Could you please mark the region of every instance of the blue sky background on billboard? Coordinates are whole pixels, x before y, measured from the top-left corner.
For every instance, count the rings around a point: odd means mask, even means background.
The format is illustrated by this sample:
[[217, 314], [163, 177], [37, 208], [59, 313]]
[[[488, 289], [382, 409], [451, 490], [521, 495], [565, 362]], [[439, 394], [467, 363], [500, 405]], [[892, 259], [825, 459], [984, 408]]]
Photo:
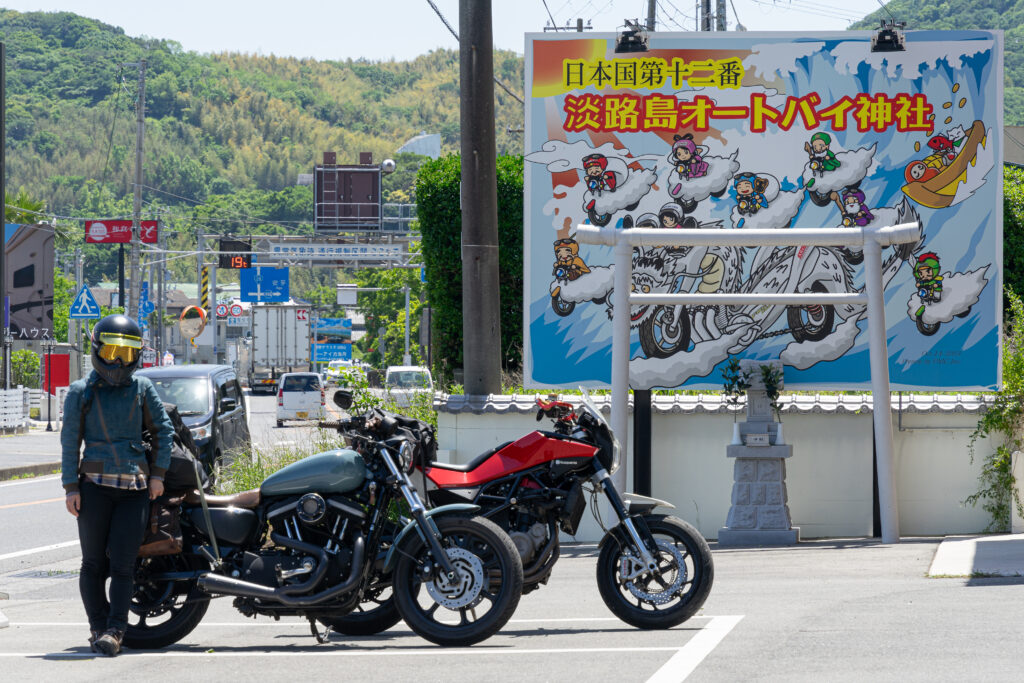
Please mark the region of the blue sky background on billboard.
[[[282, 4], [277, 0], [222, 1], [186, 0], [168, 3], [133, 0], [6, 0], [1, 6], [19, 11], [69, 11], [123, 28], [128, 35], [176, 40], [187, 50], [204, 53], [224, 51], [283, 56], [312, 57], [322, 60], [354, 58], [407, 60], [436, 48], [457, 48], [457, 43], [425, 0], [387, 0], [381, 3], [354, 2]], [[728, 29], [734, 30], [738, 20], [749, 31], [839, 31], [879, 8], [878, 0], [731, 0], [728, 6]], [[580, 17], [591, 22], [594, 31], [614, 31], [625, 19], [645, 16], [647, 0], [547, 0], [547, 7], [559, 26]], [[541, 31], [550, 20], [542, 0], [493, 0], [495, 47], [523, 52], [523, 33]], [[696, 14], [695, 2], [683, 0], [657, 0], [658, 31], [694, 30]], [[434, 0], [434, 4], [458, 31], [458, 0]]]

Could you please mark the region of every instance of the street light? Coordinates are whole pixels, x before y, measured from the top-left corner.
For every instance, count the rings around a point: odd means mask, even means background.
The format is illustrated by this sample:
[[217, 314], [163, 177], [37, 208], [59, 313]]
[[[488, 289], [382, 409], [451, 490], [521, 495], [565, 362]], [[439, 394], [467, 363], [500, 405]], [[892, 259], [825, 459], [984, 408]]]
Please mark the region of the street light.
[[47, 423], [46, 432], [53, 432], [51, 420], [52, 412], [52, 368], [51, 362], [54, 340], [51, 338], [43, 340], [43, 344], [46, 350], [46, 375], [47, 407]]

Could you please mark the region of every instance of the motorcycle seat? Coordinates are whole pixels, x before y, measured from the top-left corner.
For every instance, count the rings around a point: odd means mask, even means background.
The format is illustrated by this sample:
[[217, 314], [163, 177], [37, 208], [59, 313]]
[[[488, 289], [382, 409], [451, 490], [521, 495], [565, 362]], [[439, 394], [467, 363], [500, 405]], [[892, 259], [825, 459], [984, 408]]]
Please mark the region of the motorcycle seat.
[[[206, 495], [206, 499], [208, 507], [233, 507], [249, 509], [256, 508], [260, 503], [261, 498], [259, 489], [253, 489], [229, 495]], [[184, 503], [190, 505], [201, 505], [201, 499], [198, 490], [194, 489], [185, 495]]]
[[458, 464], [434, 462], [430, 463], [430, 468], [434, 468], [452, 471], [465, 472], [471, 472], [496, 453], [513, 443], [511, 440], [479, 455], [469, 462], [464, 464]]

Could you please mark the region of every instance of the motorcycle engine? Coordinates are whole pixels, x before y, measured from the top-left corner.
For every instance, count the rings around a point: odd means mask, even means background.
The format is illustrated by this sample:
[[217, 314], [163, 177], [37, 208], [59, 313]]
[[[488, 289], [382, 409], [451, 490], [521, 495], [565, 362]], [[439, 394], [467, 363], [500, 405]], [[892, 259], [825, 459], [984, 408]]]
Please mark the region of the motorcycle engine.
[[509, 535], [520, 555], [524, 566], [531, 562], [537, 553], [543, 546], [548, 539], [546, 526], [538, 522], [534, 522], [529, 528], [524, 531], [515, 530], [510, 532]]

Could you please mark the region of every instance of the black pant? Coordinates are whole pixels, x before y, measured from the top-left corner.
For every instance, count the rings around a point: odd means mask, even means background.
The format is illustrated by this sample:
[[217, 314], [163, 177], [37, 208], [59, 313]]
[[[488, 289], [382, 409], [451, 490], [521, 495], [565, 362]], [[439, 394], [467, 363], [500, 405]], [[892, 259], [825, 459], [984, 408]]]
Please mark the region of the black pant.
[[[147, 490], [133, 491], [97, 485], [83, 479], [80, 486], [81, 496], [81, 508], [77, 519], [82, 553], [82, 563], [79, 586], [91, 631], [126, 630], [128, 610], [133, 591], [134, 565], [149, 516], [149, 499]], [[105, 581], [110, 576], [109, 603], [105, 589]]]

